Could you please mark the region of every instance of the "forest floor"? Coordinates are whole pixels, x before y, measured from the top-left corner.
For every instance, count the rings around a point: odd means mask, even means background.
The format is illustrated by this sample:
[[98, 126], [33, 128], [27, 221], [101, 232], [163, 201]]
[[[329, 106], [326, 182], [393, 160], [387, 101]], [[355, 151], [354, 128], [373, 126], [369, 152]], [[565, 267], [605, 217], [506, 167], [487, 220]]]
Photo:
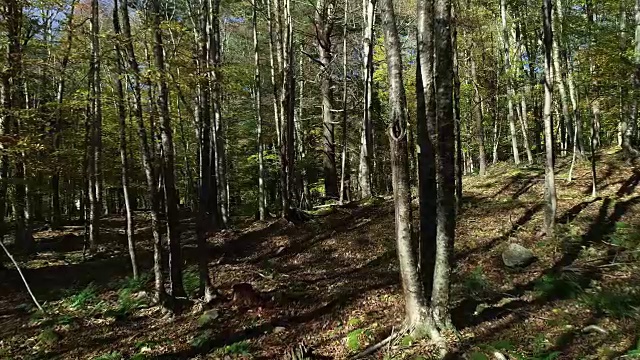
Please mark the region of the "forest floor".
[[[6, 258], [1, 257], [7, 270], [0, 270], [0, 359], [153, 359], [280, 358], [287, 348], [303, 340], [317, 353], [329, 359], [343, 359], [387, 336], [403, 320], [403, 303], [395, 250], [392, 200], [379, 199], [370, 203], [336, 208], [297, 226], [280, 219], [262, 223], [248, 222], [209, 238], [210, 272], [222, 296], [205, 322], [200, 312], [189, 309], [173, 316], [145, 303], [152, 283], [149, 275], [132, 282], [122, 218], [105, 218], [99, 254], [82, 260], [82, 227], [66, 227], [60, 231], [38, 231], [36, 255], [18, 258], [37, 298], [43, 303], [47, 315], [35, 311], [16, 271]], [[536, 167], [514, 168], [506, 164], [493, 165], [487, 177], [472, 176], [464, 178], [464, 202], [458, 218], [452, 294], [452, 315], [460, 335], [455, 342], [454, 359], [489, 359], [496, 350], [512, 359], [607, 359], [640, 356], [640, 308], [640, 167], [621, 162], [619, 153], [610, 152], [601, 154], [598, 166], [598, 198], [592, 198], [589, 163], [579, 161], [571, 183], [566, 182], [569, 157], [559, 159], [557, 176], [558, 202], [558, 227], [555, 239], [542, 238], [540, 230], [543, 223], [543, 169]], [[383, 359], [428, 359], [433, 350], [427, 341], [403, 337], [371, 357]], [[184, 286], [191, 295], [198, 289], [194, 225], [187, 218], [182, 224], [185, 263]], [[539, 259], [526, 269], [510, 270], [503, 265], [500, 253], [511, 242], [531, 248]], [[259, 306], [242, 306], [230, 300], [233, 284], [250, 283], [267, 300]], [[139, 213], [137, 234], [141, 267], [148, 274], [152, 261], [148, 223]]]

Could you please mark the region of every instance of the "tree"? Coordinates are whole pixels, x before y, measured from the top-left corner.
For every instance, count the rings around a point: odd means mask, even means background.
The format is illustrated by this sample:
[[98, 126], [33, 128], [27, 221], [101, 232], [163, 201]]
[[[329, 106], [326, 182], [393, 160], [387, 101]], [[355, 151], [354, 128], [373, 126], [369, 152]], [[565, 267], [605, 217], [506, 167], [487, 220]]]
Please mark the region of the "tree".
[[502, 31], [503, 54], [504, 58], [504, 73], [506, 77], [507, 106], [508, 110], [507, 115], [507, 119], [509, 123], [510, 132], [514, 162], [517, 166], [520, 162], [516, 129], [514, 117], [513, 104], [514, 92], [511, 77], [511, 60], [509, 34], [510, 31], [507, 25], [507, 15], [506, 0], [500, 0], [500, 7]]
[[363, 2], [363, 19], [364, 23], [363, 42], [363, 75], [364, 91], [363, 95], [364, 111], [361, 136], [359, 167], [359, 178], [360, 194], [363, 199], [372, 196], [372, 188], [371, 171], [373, 151], [373, 140], [372, 99], [373, 93], [372, 89], [373, 81], [373, 42], [375, 18], [375, 12], [376, 0], [367, 0]]
[[182, 267], [178, 212], [177, 207], [177, 198], [174, 175], [174, 157], [173, 134], [169, 109], [169, 91], [166, 78], [162, 31], [160, 26], [161, 22], [161, 9], [159, 0], [151, 0], [151, 24], [154, 40], [154, 64], [159, 78], [158, 82], [159, 94], [157, 105], [159, 109], [161, 134], [163, 151], [162, 158], [162, 172], [164, 183], [165, 209], [167, 220], [167, 236], [169, 243], [169, 255], [170, 283], [173, 297], [186, 297], [182, 281]]
[[554, 232], [557, 205], [554, 169], [554, 158], [553, 125], [551, 116], [551, 112], [553, 91], [553, 72], [552, 55], [553, 47], [552, 18], [552, 5], [551, 0], [544, 0], [543, 13], [543, 31], [545, 70], [544, 87], [545, 91], [544, 100], [544, 117], [545, 151], [546, 158], [545, 165], [545, 184], [544, 189], [545, 205], [545, 228], [547, 236], [554, 237]]
[[257, 18], [258, 2], [257, 0], [253, 0], [252, 27], [254, 50], [255, 75], [254, 76], [254, 89], [255, 107], [257, 126], [258, 150], [258, 206], [259, 218], [262, 222], [266, 217], [265, 175], [264, 170], [264, 143], [262, 126], [261, 103], [261, 89], [260, 62], [257, 27], [258, 25]]
[[436, 0], [434, 6], [434, 17], [435, 79], [436, 98], [437, 146], [436, 176], [437, 182], [437, 199], [436, 210], [437, 242], [432, 299], [432, 312], [437, 325], [442, 328], [452, 328], [449, 311], [450, 276], [455, 232], [456, 211], [455, 206], [455, 143], [452, 90], [453, 80], [453, 53], [451, 31], [451, 0]]
[[[129, 254], [132, 266], [133, 278], [138, 279], [139, 275], [135, 243], [133, 236], [133, 221], [129, 187], [129, 169], [126, 138], [126, 130], [127, 126], [126, 122], [125, 97], [123, 82], [122, 80], [125, 75], [124, 67], [122, 63], [122, 53], [119, 39], [114, 40], [114, 48], [116, 59], [117, 68], [116, 79], [117, 107], [119, 120], [120, 154], [122, 169], [122, 183], [123, 193], [126, 215], [126, 231]], [[121, 33], [118, 11], [119, 7], [118, 0], [114, 0], [113, 17], [113, 25], [115, 34], [118, 35]]]

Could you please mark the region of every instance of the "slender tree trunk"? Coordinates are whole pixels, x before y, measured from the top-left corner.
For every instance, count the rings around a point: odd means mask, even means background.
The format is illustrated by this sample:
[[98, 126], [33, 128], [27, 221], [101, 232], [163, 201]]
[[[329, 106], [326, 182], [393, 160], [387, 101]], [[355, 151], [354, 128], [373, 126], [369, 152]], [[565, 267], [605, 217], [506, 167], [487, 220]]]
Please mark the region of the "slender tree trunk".
[[210, 158], [211, 152], [211, 135], [210, 86], [210, 72], [208, 59], [210, 55], [208, 29], [212, 28], [209, 23], [210, 1], [201, 1], [202, 8], [200, 19], [201, 26], [198, 38], [199, 44], [199, 66], [200, 80], [198, 85], [199, 95], [197, 112], [198, 116], [200, 133], [199, 144], [200, 171], [199, 176], [200, 180], [197, 233], [197, 244], [199, 252], [198, 261], [200, 280], [200, 289], [204, 297], [204, 301], [208, 303], [214, 298], [214, 291], [209, 274], [208, 266], [207, 231], [217, 228], [216, 217], [217, 208], [210, 203], [211, 197], [217, 195], [211, 190], [215, 188], [215, 178], [211, 177], [212, 170], [211, 166], [212, 162]]
[[348, 144], [347, 133], [348, 108], [347, 103], [347, 38], [348, 10], [349, 4], [348, 0], [345, 0], [344, 4], [343, 27], [343, 83], [342, 106], [343, 104], [342, 113], [342, 151], [341, 168], [340, 191], [340, 196], [339, 201], [341, 205], [345, 198], [349, 198], [346, 193], [349, 191], [347, 182], [348, 178], [348, 166], [347, 162], [348, 158], [347, 145]]
[[364, 87], [364, 114], [362, 123], [361, 142], [359, 165], [359, 182], [361, 198], [366, 198], [372, 196], [372, 184], [371, 173], [373, 150], [373, 136], [372, 105], [373, 65], [373, 29], [375, 22], [375, 0], [363, 0], [363, 18], [364, 22], [363, 45], [363, 65]]
[[501, 0], [500, 4], [502, 31], [503, 52], [504, 60], [504, 73], [506, 77], [507, 105], [508, 109], [507, 114], [507, 118], [509, 123], [512, 148], [512, 152], [515, 164], [519, 166], [520, 162], [517, 138], [517, 133], [515, 124], [513, 104], [514, 92], [512, 82], [510, 59], [509, 32], [509, 29], [507, 25], [507, 19], [506, 0]]
[[258, 0], [253, 0], [252, 30], [253, 34], [254, 56], [255, 71], [254, 74], [254, 86], [255, 106], [257, 126], [258, 150], [258, 202], [259, 220], [264, 221], [266, 217], [266, 200], [264, 178], [264, 142], [262, 130], [261, 101], [261, 83], [260, 70], [259, 51], [257, 29], [257, 14]]
[[483, 176], [486, 175], [487, 160], [484, 139], [484, 134], [482, 98], [481, 98], [477, 75], [476, 69], [476, 65], [472, 52], [469, 56], [471, 76], [473, 84], [474, 91], [473, 104], [472, 104], [475, 123], [475, 130], [476, 140], [479, 151], [479, 175]]
[[[66, 71], [70, 57], [74, 38], [73, 27], [73, 23], [76, 0], [72, 0], [69, 13], [67, 17], [67, 31], [66, 48], [61, 63], [61, 69], [60, 78], [58, 84], [56, 97], [57, 107], [55, 111], [55, 115], [53, 135], [53, 148], [54, 152], [61, 148], [61, 138], [62, 108], [66, 86]], [[51, 222], [53, 228], [58, 228], [61, 222], [60, 187], [60, 172], [57, 166], [51, 179], [52, 201], [52, 217]]]
[[90, 207], [89, 236], [89, 249], [92, 253], [96, 251], [100, 227], [101, 205], [100, 158], [101, 160], [101, 127], [102, 119], [100, 59], [99, 30], [99, 2], [96, 0], [91, 0], [91, 59], [89, 79], [90, 87], [90, 97], [91, 131], [90, 144], [91, 155], [89, 167], [89, 203]]
[[567, 151], [571, 146], [572, 142], [571, 137], [573, 132], [572, 127], [572, 121], [569, 109], [569, 100], [567, 96], [565, 81], [565, 71], [561, 60], [560, 49], [562, 42], [562, 24], [558, 21], [553, 21], [552, 23], [554, 36], [552, 40], [553, 54], [552, 52], [553, 62], [553, 72], [560, 96], [560, 101], [562, 116], [560, 119], [561, 133], [561, 152], [563, 156], [566, 155]]
[[179, 226], [179, 215], [177, 209], [177, 197], [174, 174], [174, 152], [172, 128], [168, 105], [169, 97], [169, 92], [166, 80], [165, 61], [164, 56], [162, 31], [160, 27], [161, 19], [161, 10], [159, 0], [151, 0], [152, 12], [152, 30], [154, 34], [154, 56], [156, 69], [159, 73], [158, 87], [160, 92], [157, 103], [159, 109], [161, 133], [163, 152], [163, 162], [162, 171], [164, 182], [164, 189], [167, 224], [167, 236], [169, 243], [169, 261], [171, 290], [173, 297], [182, 297], [186, 296], [182, 282], [182, 265]]
[[457, 33], [456, 19], [457, 14], [452, 6], [451, 11], [452, 24], [451, 33], [452, 54], [453, 86], [453, 113], [454, 129], [455, 149], [454, 162], [455, 184], [455, 208], [458, 212], [462, 205], [463, 187], [462, 180], [463, 174], [463, 157], [462, 153], [461, 128], [460, 99], [460, 82], [458, 62]]
[[544, 196], [546, 205], [545, 210], [545, 228], [547, 236], [552, 237], [554, 236], [556, 210], [557, 204], [555, 182], [553, 154], [553, 126], [551, 113], [553, 90], [553, 68], [552, 57], [553, 47], [552, 18], [552, 5], [551, 0], [544, 0], [543, 13], [544, 48], [545, 70], [545, 77], [544, 116], [545, 138], [545, 151], [546, 155], [545, 168], [545, 192]]
[[[122, 183], [125, 209], [126, 213], [126, 231], [129, 254], [132, 266], [133, 278], [137, 280], [139, 275], [133, 230], [133, 222], [132, 213], [129, 190], [128, 161], [126, 138], [126, 123], [125, 94], [122, 79], [125, 73], [122, 58], [120, 39], [115, 39], [114, 46], [117, 68], [116, 78], [117, 106], [119, 121], [119, 130], [120, 144], [119, 148], [122, 168]], [[116, 36], [120, 35], [121, 31], [118, 10], [119, 9], [118, 0], [114, 0], [113, 19], [113, 25]]]
[[635, 66], [633, 78], [633, 97], [630, 116], [627, 121], [625, 113], [625, 121], [621, 122], [622, 143], [622, 147], [626, 157], [629, 158], [634, 158], [640, 156], [640, 152], [635, 146], [637, 128], [638, 110], [638, 99], [640, 95], [640, 0], [636, 0], [635, 5], [635, 33], [634, 46], [635, 50], [634, 57], [634, 66]]
[[164, 286], [164, 278], [162, 258], [162, 250], [159, 213], [159, 199], [153, 162], [151, 151], [153, 144], [150, 146], [144, 121], [143, 112], [143, 105], [140, 81], [140, 70], [138, 62], [136, 58], [134, 49], [127, 2], [120, 2], [120, 12], [122, 19], [124, 42], [126, 53], [128, 58], [129, 68], [133, 75], [129, 77], [131, 82], [130, 86], [133, 91], [133, 110], [137, 123], [138, 131], [138, 135], [140, 139], [142, 164], [147, 184], [148, 200], [150, 204], [151, 226], [153, 238], [154, 264], [153, 268], [155, 280], [154, 284], [155, 300], [163, 304], [166, 298], [166, 294]]
[[[523, 90], [520, 95], [520, 106], [516, 105], [518, 111], [522, 133], [523, 144], [527, 156], [527, 160], [530, 165], [534, 162], [533, 155], [529, 141], [528, 115], [527, 104], [527, 100], [530, 96], [530, 88], [528, 80], [525, 79], [523, 86], [522, 85]], [[525, 50], [521, 40], [521, 28], [520, 24], [516, 24], [516, 43], [517, 53], [520, 59], [522, 60]], [[526, 78], [526, 70], [523, 64], [522, 68], [518, 67], [518, 74], [521, 70], [525, 78]]]

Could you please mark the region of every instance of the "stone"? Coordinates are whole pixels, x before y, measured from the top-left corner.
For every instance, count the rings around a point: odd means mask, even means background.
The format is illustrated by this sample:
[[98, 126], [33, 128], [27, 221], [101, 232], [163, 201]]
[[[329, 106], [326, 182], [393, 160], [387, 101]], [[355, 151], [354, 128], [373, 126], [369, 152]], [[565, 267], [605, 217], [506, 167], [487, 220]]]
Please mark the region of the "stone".
[[523, 246], [514, 243], [510, 243], [506, 249], [502, 253], [502, 259], [504, 264], [508, 267], [525, 267], [532, 263], [535, 259], [534, 253], [529, 249]]
[[219, 312], [215, 309], [214, 309], [204, 312], [198, 319], [198, 324], [201, 328], [210, 324], [220, 316]]

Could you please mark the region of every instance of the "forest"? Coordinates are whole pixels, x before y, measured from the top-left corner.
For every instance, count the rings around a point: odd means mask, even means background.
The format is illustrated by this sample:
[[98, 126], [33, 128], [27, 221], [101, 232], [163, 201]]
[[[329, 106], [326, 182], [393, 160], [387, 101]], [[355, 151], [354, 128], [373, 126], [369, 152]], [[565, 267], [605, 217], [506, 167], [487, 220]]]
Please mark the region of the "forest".
[[193, 0], [0, 0], [0, 359], [472, 359], [479, 360], [628, 359], [640, 357], [640, 0]]

